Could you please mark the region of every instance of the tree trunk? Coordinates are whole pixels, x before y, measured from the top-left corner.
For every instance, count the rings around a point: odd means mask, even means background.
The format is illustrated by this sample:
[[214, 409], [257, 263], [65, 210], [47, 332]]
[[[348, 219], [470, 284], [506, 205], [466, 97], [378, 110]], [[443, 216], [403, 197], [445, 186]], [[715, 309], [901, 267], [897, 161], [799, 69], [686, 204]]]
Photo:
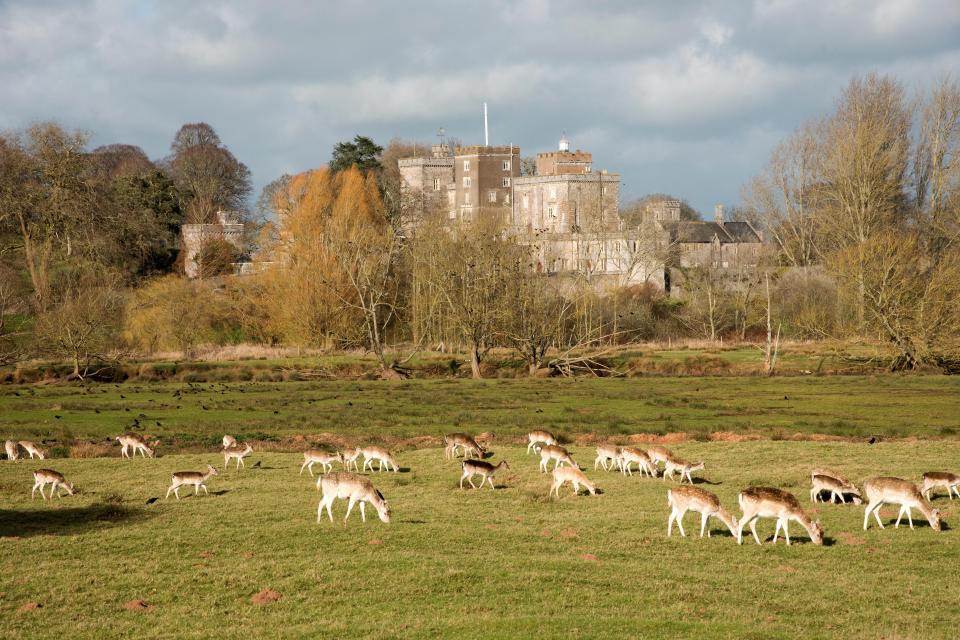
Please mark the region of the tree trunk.
[[471, 348], [470, 356], [471, 354], [471, 360], [470, 360], [472, 376], [475, 379], [481, 379], [482, 377], [480, 369], [480, 362], [481, 358], [478, 350], [475, 346]]

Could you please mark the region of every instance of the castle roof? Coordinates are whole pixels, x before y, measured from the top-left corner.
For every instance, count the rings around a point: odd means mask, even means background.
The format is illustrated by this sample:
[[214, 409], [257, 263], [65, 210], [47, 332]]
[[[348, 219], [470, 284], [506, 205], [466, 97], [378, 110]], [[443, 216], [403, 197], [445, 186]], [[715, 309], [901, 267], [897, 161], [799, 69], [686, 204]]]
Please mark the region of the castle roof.
[[673, 241], [684, 243], [710, 243], [717, 237], [721, 243], [761, 243], [761, 238], [748, 222], [732, 221], [723, 223], [700, 221], [683, 221], [676, 222], [663, 223], [664, 228], [669, 232]]

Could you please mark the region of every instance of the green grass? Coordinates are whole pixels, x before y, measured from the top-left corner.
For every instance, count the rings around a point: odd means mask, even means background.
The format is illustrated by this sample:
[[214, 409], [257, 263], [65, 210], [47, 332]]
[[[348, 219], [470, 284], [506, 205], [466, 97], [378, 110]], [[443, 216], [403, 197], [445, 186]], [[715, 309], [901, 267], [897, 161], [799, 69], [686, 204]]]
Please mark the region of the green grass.
[[[794, 524], [794, 545], [739, 545], [714, 521], [712, 539], [698, 539], [693, 515], [686, 518], [688, 538], [665, 538], [667, 482], [589, 470], [603, 495], [572, 497], [567, 485], [560, 500], [546, 498], [550, 482], [520, 447], [494, 447], [495, 459], [507, 458], [513, 466], [497, 478], [498, 490], [458, 490], [459, 463], [444, 461], [438, 448], [401, 452], [401, 474], [374, 474], [374, 481], [392, 504], [393, 522], [383, 525], [371, 514], [364, 525], [356, 514], [343, 526], [344, 502], [335, 504], [336, 523], [315, 523], [318, 496], [310, 477], [297, 475], [300, 455], [255, 452], [243, 472], [229, 471], [209, 480], [210, 496], [162, 500], [171, 472], [222, 461], [215, 452], [130, 461], [117, 459], [57, 460], [53, 465], [78, 485], [78, 495], [47, 503], [30, 499], [30, 471], [40, 465], [22, 461], [0, 463], [0, 638], [79, 637], [116, 638], [139, 637], [371, 637], [644, 637], [649, 638], [952, 637], [959, 622], [953, 571], [960, 556], [960, 501], [936, 500], [951, 528], [938, 534], [919, 522], [916, 529], [862, 530], [862, 507], [818, 505], [828, 544], [813, 546]], [[858, 480], [879, 472], [917, 479], [921, 471], [950, 467], [960, 456], [960, 443], [889, 442], [881, 444], [760, 441], [744, 443], [688, 443], [675, 447], [680, 456], [707, 461], [706, 484], [736, 514], [736, 492], [755, 482], [788, 488], [808, 504], [808, 470], [815, 465], [835, 466]], [[251, 605], [250, 597], [265, 587], [279, 591], [283, 599], [268, 605]], [[589, 448], [573, 447], [574, 456], [588, 468], [593, 457]], [[143, 598], [153, 609], [127, 612], [123, 603]], [[42, 603], [39, 610], [17, 612], [26, 601]], [[760, 523], [761, 535], [772, 536], [771, 520]]]
[[213, 444], [225, 432], [254, 439], [333, 433], [352, 439], [380, 438], [389, 443], [425, 435], [434, 436], [453, 430], [493, 432], [503, 439], [522, 437], [529, 429], [546, 427], [570, 437], [587, 432], [609, 437], [637, 433], [686, 432], [705, 439], [712, 432], [730, 431], [782, 438], [798, 434], [824, 434], [860, 438], [879, 436], [955, 437], [960, 430], [960, 377], [883, 375], [769, 378], [749, 377], [512, 380], [411, 380], [403, 382], [355, 381], [184, 384], [170, 383], [77, 386], [73, 385], [0, 386], [1, 436], [46, 441], [45, 447], [67, 446], [78, 440], [104, 441], [139, 424], [143, 432], [160, 437], [167, 451]]

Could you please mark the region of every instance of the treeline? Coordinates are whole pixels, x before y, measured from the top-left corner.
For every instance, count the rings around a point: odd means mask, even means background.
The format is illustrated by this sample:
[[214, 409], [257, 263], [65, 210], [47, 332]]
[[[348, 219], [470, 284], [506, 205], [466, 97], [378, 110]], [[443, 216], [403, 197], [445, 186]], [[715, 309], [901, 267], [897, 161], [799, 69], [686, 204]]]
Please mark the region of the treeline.
[[[599, 289], [588, 272], [556, 277], [537, 273], [538, 239], [519, 244], [489, 222], [455, 225], [443, 219], [408, 220], [396, 159], [425, 152], [428, 146], [393, 140], [385, 149], [363, 136], [336, 145], [328, 165], [268, 183], [250, 210], [250, 174], [206, 124], [185, 125], [175, 137], [169, 157], [153, 162], [137, 148], [120, 144], [87, 151], [84, 136], [45, 124], [0, 138], [0, 222], [5, 244], [0, 260], [0, 341], [5, 362], [37, 356], [72, 361], [74, 375], [83, 377], [112, 362], [146, 352], [190, 352], [201, 345], [248, 343], [364, 350], [374, 355], [385, 374], [402, 370], [406, 356], [425, 348], [468, 354], [474, 376], [493, 347], [512, 347], [534, 374], [548, 366], [573, 368], [599, 350], [618, 343], [686, 337], [775, 341], [775, 337], [880, 339], [895, 350], [894, 368], [960, 370], [960, 163], [960, 88], [946, 79], [922, 96], [910, 99], [900, 83], [889, 77], [854, 78], [826, 117], [804, 125], [775, 149], [767, 166], [744, 190], [743, 204], [733, 210], [763, 232], [769, 249], [758, 267], [684, 264], [670, 246], [654, 257], [682, 279], [681, 296], [670, 296], [651, 284]], [[186, 222], [212, 222], [222, 208], [240, 212], [249, 223], [243, 250], [254, 257], [254, 274], [225, 278], [237, 257], [235, 248], [214, 243], [203, 249], [201, 277], [190, 281], [180, 274], [179, 228]], [[624, 210], [627, 221], [642, 218], [642, 206]]]

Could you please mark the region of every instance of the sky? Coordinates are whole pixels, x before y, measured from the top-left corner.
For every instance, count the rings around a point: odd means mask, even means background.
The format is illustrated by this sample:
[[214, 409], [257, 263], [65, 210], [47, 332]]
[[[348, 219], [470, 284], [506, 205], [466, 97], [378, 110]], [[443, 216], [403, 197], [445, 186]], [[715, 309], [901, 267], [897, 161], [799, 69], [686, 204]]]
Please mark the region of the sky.
[[960, 77], [960, 0], [798, 0], [630, 2], [521, 0], [517, 1], [234, 1], [0, 0], [0, 130], [18, 129], [46, 119], [90, 132], [92, 146], [114, 143], [139, 144], [152, 159], [164, 157], [181, 123], [208, 121], [235, 155], [251, 168], [256, 191], [276, 177], [326, 164], [334, 143], [363, 133], [384, 144], [393, 138], [433, 142], [440, 127], [466, 144], [483, 144], [483, 102], [489, 103], [490, 144], [518, 144], [524, 156], [555, 149], [564, 130], [573, 147], [593, 152], [595, 168], [621, 174], [621, 201], [660, 191], [683, 198], [708, 216], [715, 203], [736, 204], [742, 185], [761, 170], [774, 146], [804, 121], [826, 115], [851, 77], [875, 71], [896, 76], [914, 94], [947, 72]]

